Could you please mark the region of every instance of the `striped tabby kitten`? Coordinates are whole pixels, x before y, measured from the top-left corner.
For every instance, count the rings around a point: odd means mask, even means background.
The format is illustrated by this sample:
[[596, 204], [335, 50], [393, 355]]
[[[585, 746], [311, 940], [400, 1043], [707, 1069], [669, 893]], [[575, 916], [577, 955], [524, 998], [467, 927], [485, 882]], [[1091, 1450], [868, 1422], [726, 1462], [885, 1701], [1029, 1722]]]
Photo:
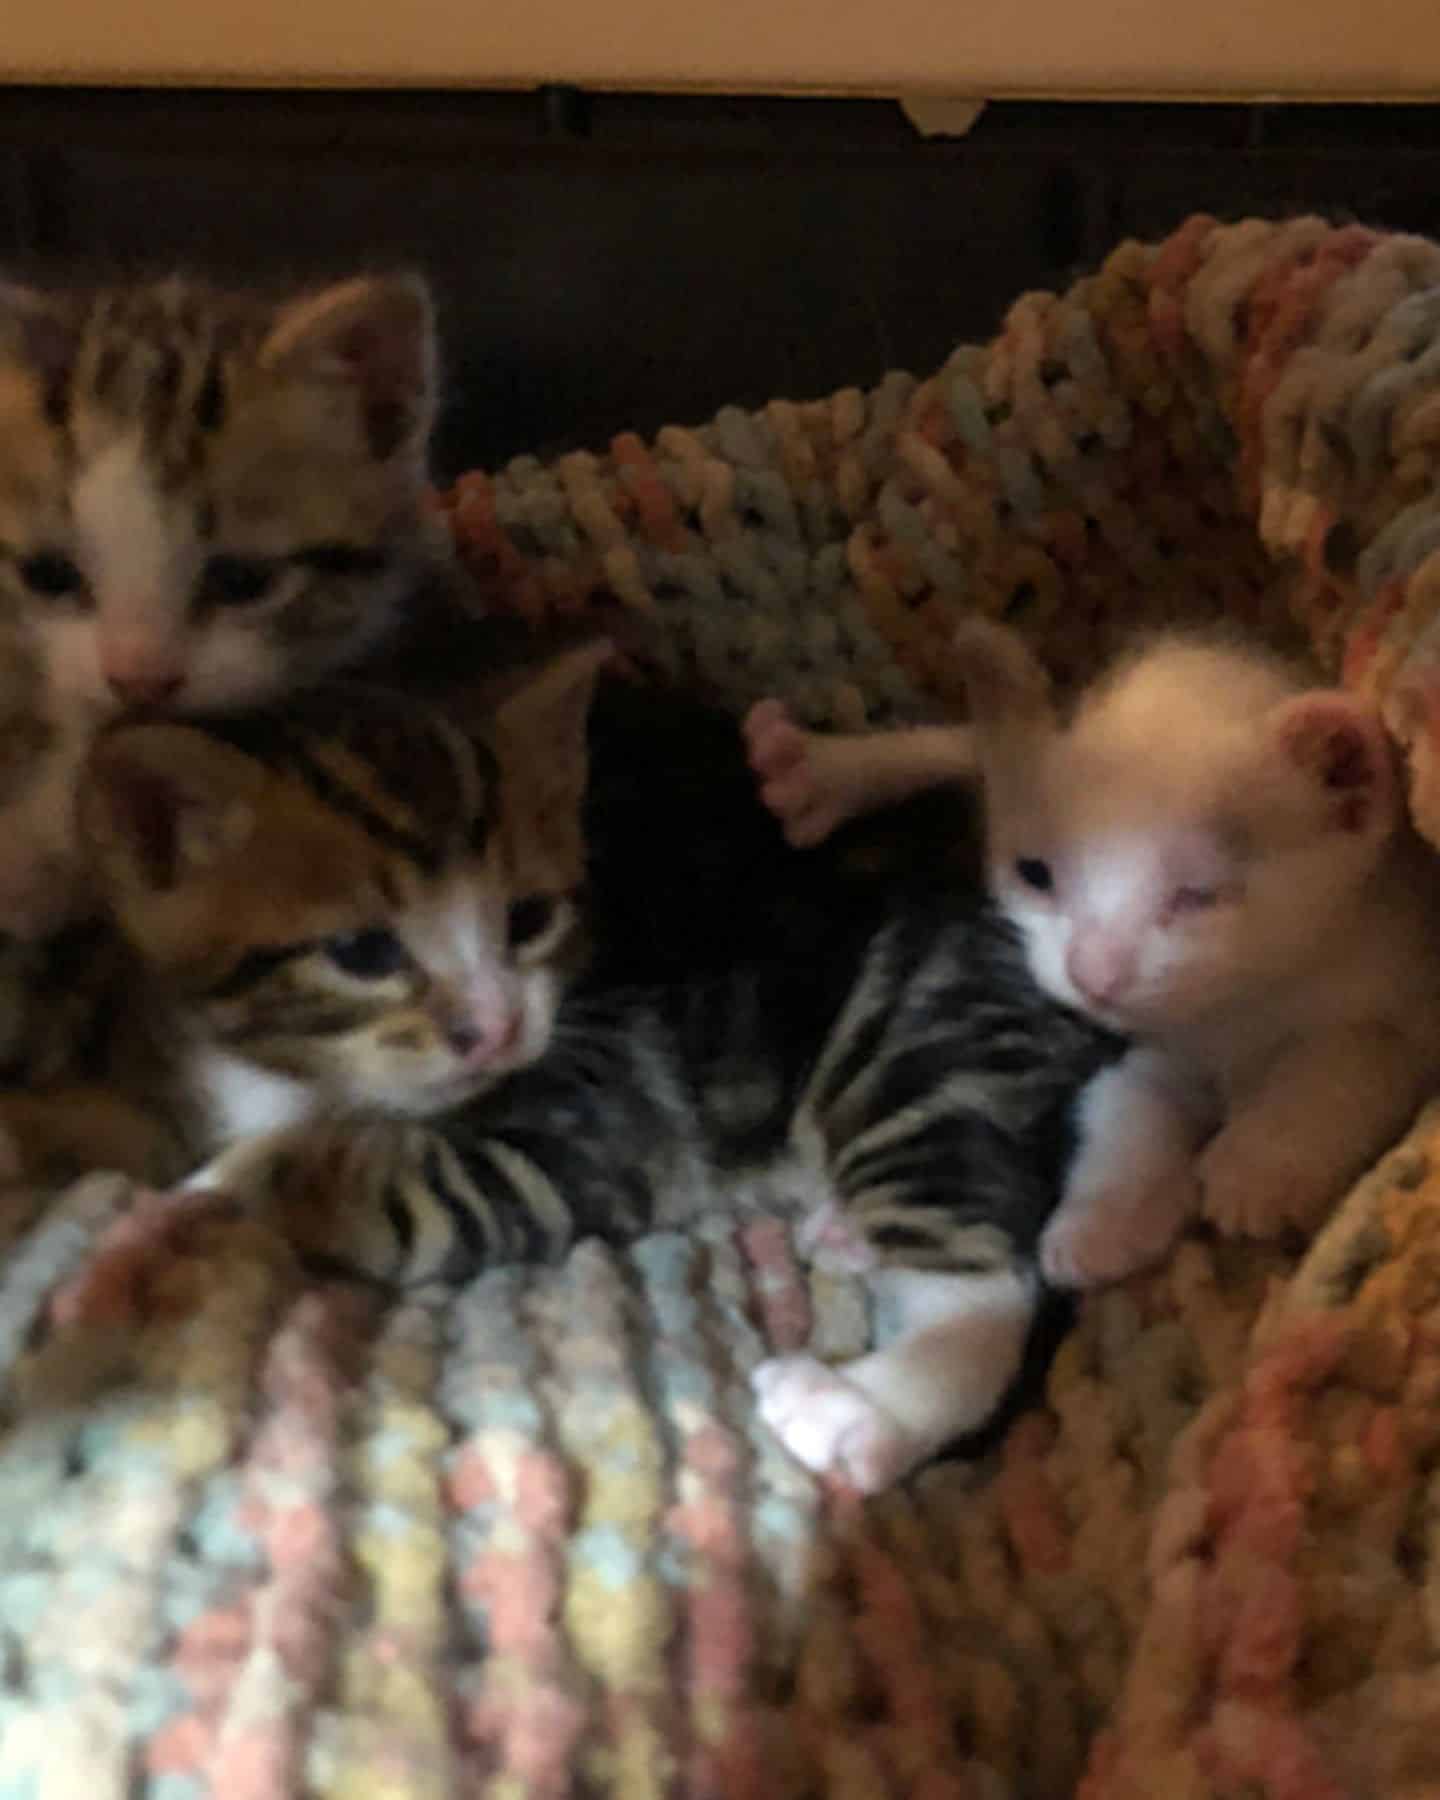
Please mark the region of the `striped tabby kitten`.
[[73, 774], [94, 726], [118, 712], [159, 707], [184, 713], [252, 706], [354, 663], [383, 638], [432, 557], [422, 505], [434, 389], [432, 321], [426, 291], [415, 279], [357, 279], [275, 303], [177, 278], [80, 292], [43, 290], [0, 281], [0, 715], [8, 722], [0, 736], [0, 931], [40, 938], [79, 906], [72, 829]]
[[126, 723], [101, 735], [81, 790], [81, 819], [114, 919], [136, 953], [154, 1001], [153, 1040], [181, 1050], [172, 1070], [191, 1154], [211, 1158], [197, 1182], [262, 1202], [307, 1252], [386, 1281], [459, 1280], [493, 1260], [551, 1258], [588, 1232], [616, 1240], [729, 1200], [755, 1176], [823, 1196], [810, 1223], [815, 1246], [899, 1270], [910, 1323], [890, 1347], [838, 1373], [800, 1358], [767, 1365], [756, 1375], [767, 1415], [803, 1459], [877, 1488], [988, 1416], [1016, 1371], [1037, 1302], [1032, 1255], [1071, 1149], [1073, 1101], [1084, 1082], [1117, 1051], [1113, 1039], [1038, 995], [1007, 926], [979, 902], [914, 898], [896, 875], [856, 872], [835, 852], [792, 854], [752, 794], [736, 727], [607, 682], [586, 726], [597, 653], [579, 650], [516, 692], [480, 740], [413, 700], [318, 693], [277, 715], [201, 725]]

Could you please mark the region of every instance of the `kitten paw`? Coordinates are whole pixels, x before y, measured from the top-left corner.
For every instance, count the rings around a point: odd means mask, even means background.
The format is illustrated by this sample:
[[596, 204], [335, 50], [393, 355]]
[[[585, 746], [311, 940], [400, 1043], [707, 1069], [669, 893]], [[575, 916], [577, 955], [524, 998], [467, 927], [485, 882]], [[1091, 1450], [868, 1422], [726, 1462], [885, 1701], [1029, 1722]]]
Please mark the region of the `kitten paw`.
[[752, 707], [741, 726], [750, 765], [758, 780], [761, 800], [782, 825], [787, 841], [797, 848], [814, 847], [830, 836], [838, 826], [851, 817], [857, 806], [845, 743], [800, 727], [780, 700], [766, 698]]
[[1038, 1255], [1043, 1276], [1054, 1288], [1081, 1289], [1116, 1282], [1158, 1260], [1170, 1246], [1186, 1220], [1194, 1215], [1198, 1197], [1195, 1178], [1178, 1170], [1161, 1182], [1136, 1182], [1132, 1186], [1116, 1183], [1097, 1193], [1068, 1194], [1041, 1236]]
[[818, 1268], [838, 1273], [861, 1274], [874, 1270], [880, 1264], [873, 1248], [843, 1208], [831, 1201], [816, 1206], [803, 1217], [795, 1229], [795, 1246], [803, 1258]]
[[1304, 1146], [1277, 1139], [1241, 1141], [1223, 1130], [1201, 1157], [1199, 1169], [1204, 1217], [1224, 1235], [1272, 1239], [1292, 1229], [1315, 1230], [1342, 1196], [1348, 1182], [1332, 1168], [1321, 1169], [1309, 1164]]
[[876, 1493], [892, 1485], [924, 1459], [924, 1450], [911, 1442], [903, 1428], [841, 1372], [807, 1355], [792, 1355], [763, 1361], [751, 1375], [761, 1417], [796, 1461], [818, 1474], [839, 1477], [861, 1493]]

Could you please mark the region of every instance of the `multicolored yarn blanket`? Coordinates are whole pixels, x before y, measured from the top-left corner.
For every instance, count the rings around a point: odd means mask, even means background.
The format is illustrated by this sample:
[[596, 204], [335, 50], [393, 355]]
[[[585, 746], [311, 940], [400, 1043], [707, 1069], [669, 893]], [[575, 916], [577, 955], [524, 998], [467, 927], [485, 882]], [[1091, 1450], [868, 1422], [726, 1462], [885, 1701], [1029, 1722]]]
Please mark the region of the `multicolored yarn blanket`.
[[[100, 1175], [59, 1196], [9, 1197], [0, 1220], [0, 1800], [281, 1800], [290, 1795], [906, 1800], [1420, 1800], [1440, 1787], [1440, 1105], [1342, 1205], [1308, 1253], [1189, 1236], [1159, 1270], [1087, 1301], [1034, 1408], [982, 1465], [943, 1464], [868, 1506], [791, 1466], [752, 1417], [745, 1372], [768, 1345], [852, 1351], [871, 1329], [860, 1289], [798, 1266], [783, 1216], [736, 1216], [616, 1255], [584, 1245], [557, 1271], [495, 1271], [457, 1294], [379, 1295], [309, 1278], [263, 1226], [216, 1203], [145, 1198]], [[740, 704], [778, 690], [810, 718], [855, 725], [947, 706], [946, 638], [961, 610], [978, 607], [1022, 622], [1061, 672], [1081, 672], [1138, 620], [1223, 613], [1309, 640], [1328, 663], [1378, 696], [1409, 760], [1417, 821], [1440, 844], [1440, 245], [1307, 219], [1225, 226], [1197, 217], [1160, 245], [1127, 244], [1065, 294], [1021, 298], [992, 346], [960, 349], [931, 378], [720, 416], [707, 426], [463, 479], [440, 501], [486, 603], [540, 620], [617, 604], [647, 618], [672, 670]]]

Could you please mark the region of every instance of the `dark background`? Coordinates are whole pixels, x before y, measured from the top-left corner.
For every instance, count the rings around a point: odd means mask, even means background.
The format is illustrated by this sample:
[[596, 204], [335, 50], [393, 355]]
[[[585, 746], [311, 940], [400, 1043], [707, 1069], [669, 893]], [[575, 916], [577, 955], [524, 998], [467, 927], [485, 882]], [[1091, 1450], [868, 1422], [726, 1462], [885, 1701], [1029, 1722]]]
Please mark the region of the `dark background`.
[[448, 401], [438, 446], [441, 473], [605, 439], [617, 429], [702, 420], [723, 403], [811, 397], [899, 366], [925, 372], [959, 341], [989, 336], [1009, 301], [1028, 287], [1061, 285], [1126, 235], [1160, 236], [1195, 209], [1228, 217], [1308, 211], [1440, 235], [1440, 108], [996, 104], [964, 140], [923, 140], [890, 102], [729, 100], [539, 94], [277, 94], [21, 90], [0, 93], [0, 264], [12, 270], [192, 267], [225, 273], [307, 277], [365, 266], [420, 265], [435, 281], [447, 347]]

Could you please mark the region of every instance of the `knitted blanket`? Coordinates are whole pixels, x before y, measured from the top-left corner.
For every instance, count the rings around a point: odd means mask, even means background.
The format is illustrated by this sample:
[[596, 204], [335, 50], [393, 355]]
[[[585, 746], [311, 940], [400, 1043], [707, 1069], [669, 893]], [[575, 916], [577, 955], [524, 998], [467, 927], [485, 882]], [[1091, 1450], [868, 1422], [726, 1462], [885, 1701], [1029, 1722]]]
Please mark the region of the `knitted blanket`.
[[[614, 1254], [584, 1245], [557, 1271], [496, 1270], [459, 1292], [387, 1296], [310, 1278], [263, 1226], [216, 1201], [143, 1197], [100, 1175], [59, 1196], [7, 1196], [0, 1227], [0, 1800], [282, 1800], [285, 1795], [960, 1800], [1380, 1800], [1440, 1793], [1440, 1106], [1346, 1200], [1306, 1255], [1192, 1234], [1157, 1271], [1087, 1300], [1035, 1408], [981, 1465], [941, 1464], [868, 1505], [790, 1465], [752, 1416], [746, 1371], [768, 1349], [853, 1353], [871, 1329], [861, 1289], [798, 1265], [783, 1215], [734, 1216]], [[935, 375], [744, 415], [460, 481], [440, 502], [485, 602], [540, 620], [615, 605], [645, 616], [671, 670], [735, 704], [778, 690], [809, 718], [855, 725], [947, 706], [947, 634], [975, 606], [1026, 626], [1060, 674], [1083, 672], [1136, 620], [1226, 614], [1312, 643], [1325, 661], [1377, 695], [1408, 758], [1416, 820], [1440, 843], [1440, 679], [1433, 668], [1440, 583], [1440, 245], [1306, 220], [1226, 226], [1198, 217], [1161, 245], [1128, 244], [1066, 294], [1023, 297], [992, 346], [959, 349]]]

